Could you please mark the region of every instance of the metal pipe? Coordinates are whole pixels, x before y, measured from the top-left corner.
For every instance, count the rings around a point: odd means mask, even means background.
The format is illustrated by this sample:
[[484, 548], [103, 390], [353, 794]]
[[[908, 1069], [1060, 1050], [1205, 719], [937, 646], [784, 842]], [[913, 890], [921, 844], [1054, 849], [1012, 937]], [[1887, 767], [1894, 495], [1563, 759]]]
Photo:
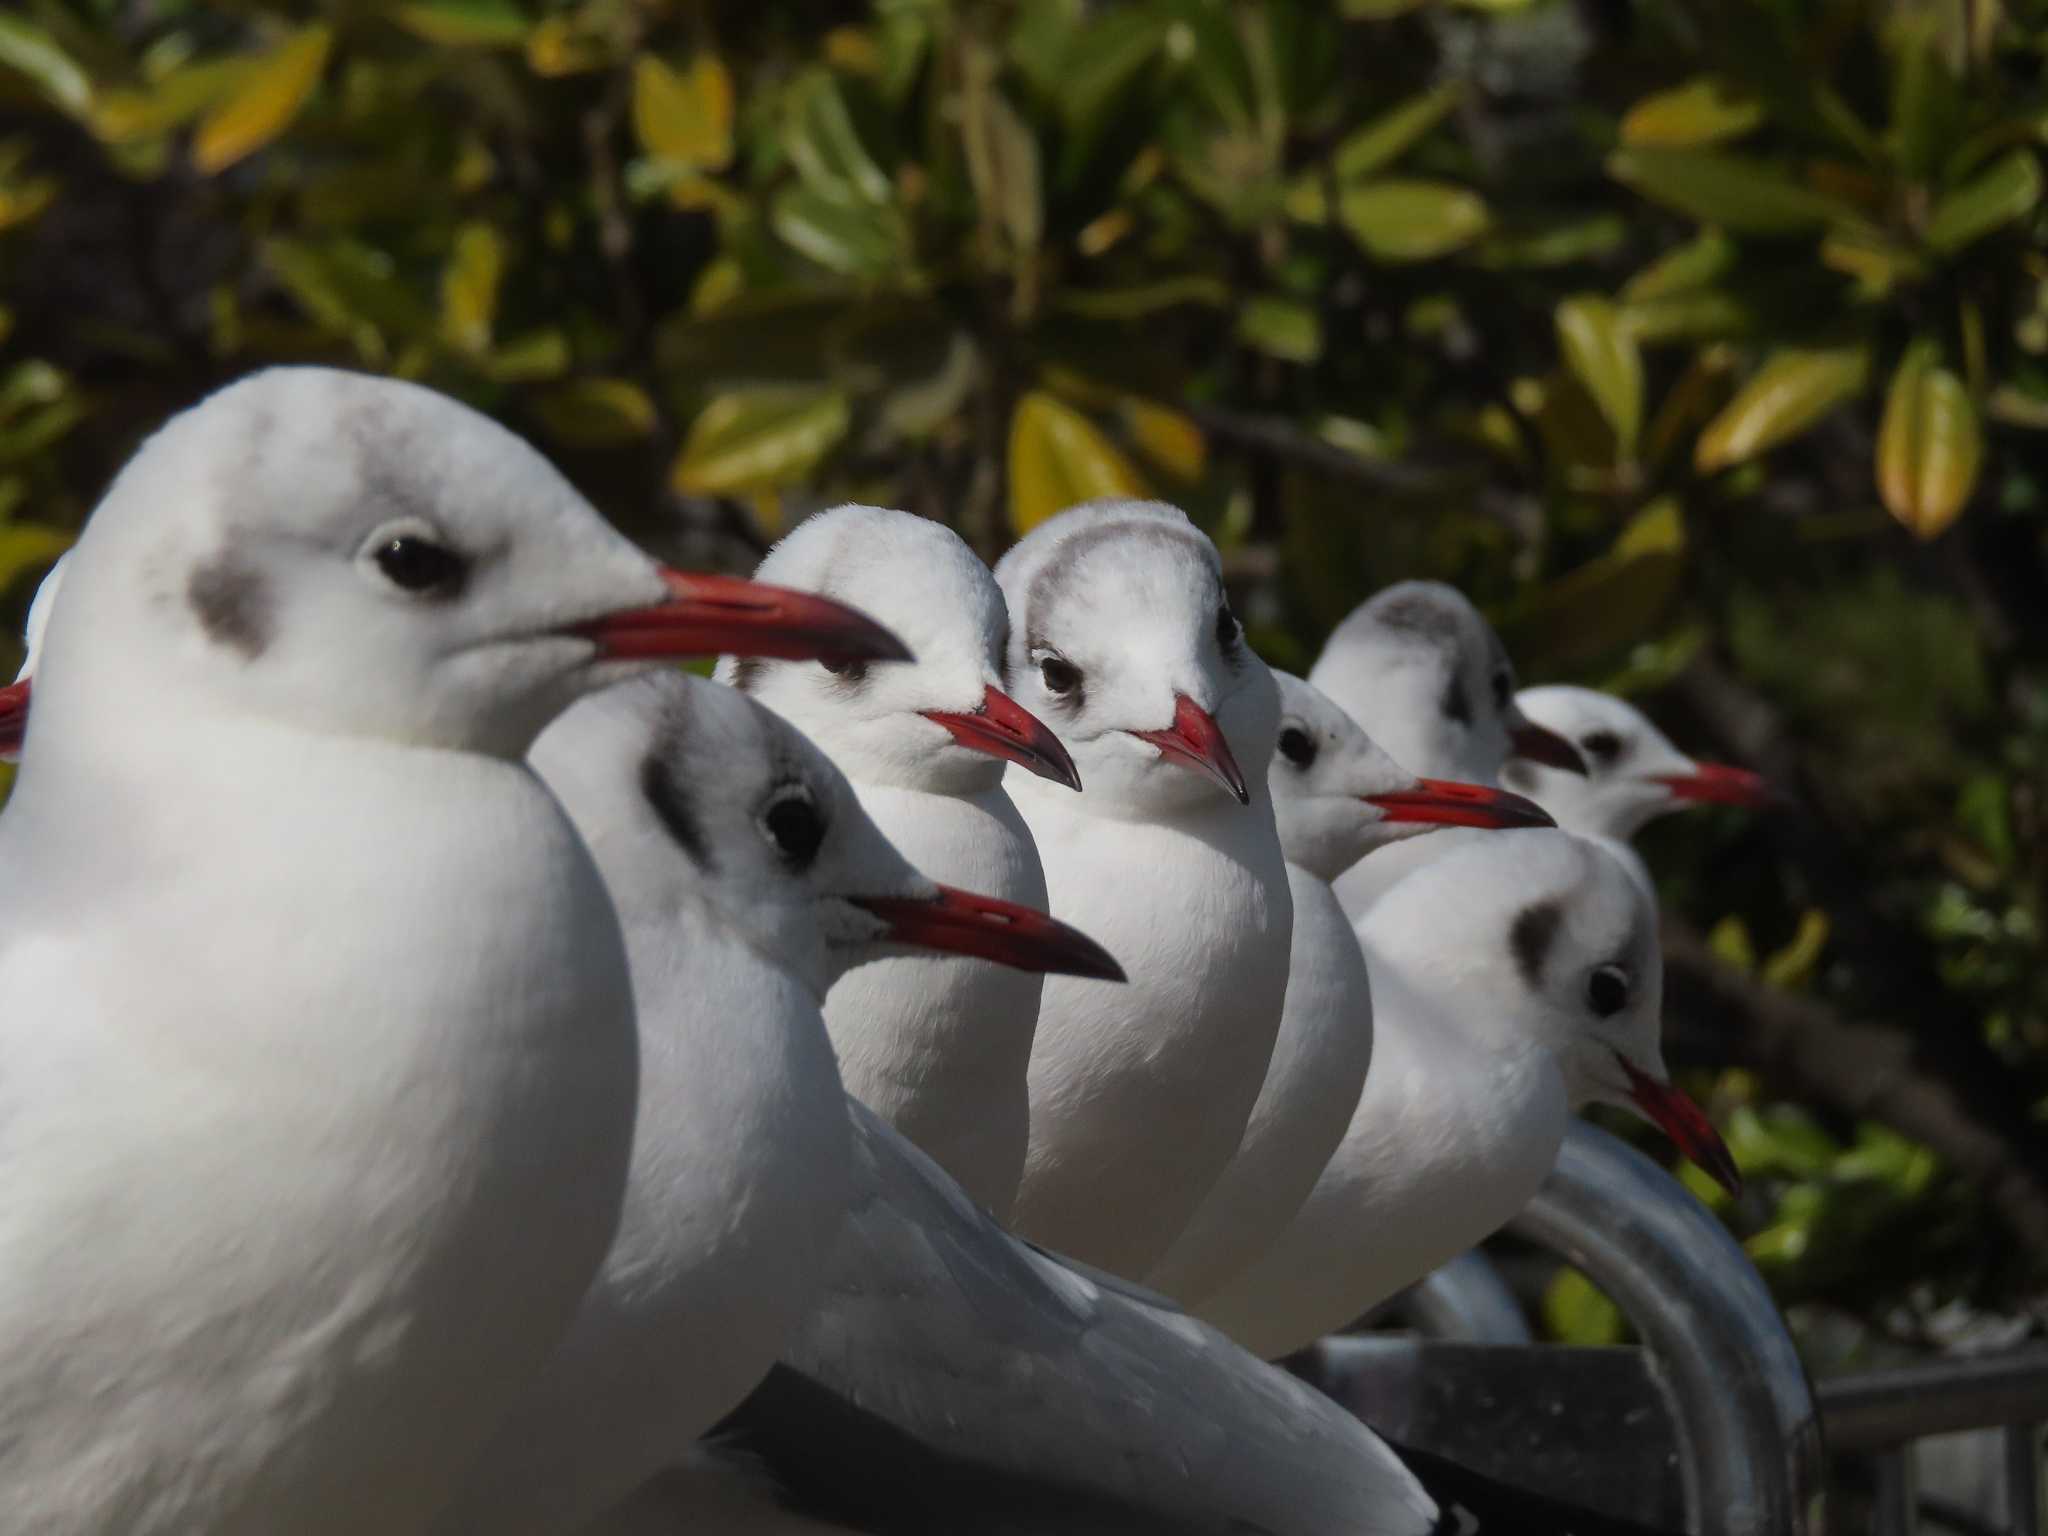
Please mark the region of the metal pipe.
[[1472, 1342], [1528, 1344], [1535, 1340], [1520, 1303], [1487, 1257], [1477, 1248], [1456, 1257], [1386, 1304], [1389, 1311], [1412, 1320], [1426, 1336]]
[[1823, 1526], [1825, 1498], [1821, 1436], [1811, 1388], [1786, 1327], [1760, 1276], [1722, 1224], [1654, 1162], [1585, 1121], [1572, 1121], [1556, 1169], [1511, 1229], [1553, 1250], [1586, 1273], [1626, 1314], [1649, 1351], [1679, 1429], [1687, 1525], [1698, 1536], [1817, 1536]]
[[1824, 1379], [1815, 1387], [1831, 1449], [1838, 1452], [1892, 1446], [1923, 1436], [1986, 1427], [2048, 1420], [2048, 1348], [2032, 1348], [2002, 1354], [1954, 1358]]
[[2005, 1433], [2005, 1479], [2010, 1536], [2039, 1536], [2041, 1514], [2040, 1451], [2038, 1425], [2015, 1423], [2007, 1426]]

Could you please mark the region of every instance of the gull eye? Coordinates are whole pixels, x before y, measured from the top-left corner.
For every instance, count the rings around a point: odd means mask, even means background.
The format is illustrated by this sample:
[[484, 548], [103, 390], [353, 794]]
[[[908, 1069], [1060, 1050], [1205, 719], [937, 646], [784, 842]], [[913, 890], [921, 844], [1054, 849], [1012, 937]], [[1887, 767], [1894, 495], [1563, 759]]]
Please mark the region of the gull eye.
[[1300, 727], [1289, 725], [1282, 730], [1278, 739], [1278, 750], [1283, 757], [1299, 768], [1306, 769], [1315, 761], [1318, 749], [1314, 738]]
[[376, 547], [371, 556], [384, 577], [401, 590], [418, 595], [451, 596], [460, 589], [469, 568], [463, 558], [445, 546], [424, 535], [408, 533], [392, 536]]
[[1227, 653], [1234, 647], [1241, 633], [1241, 627], [1231, 610], [1227, 601], [1218, 608], [1215, 631], [1216, 639], [1220, 649]]
[[1581, 739], [1581, 745], [1590, 757], [1602, 763], [1611, 763], [1620, 755], [1622, 744], [1618, 734], [1608, 730], [1595, 730]]
[[1513, 691], [1513, 678], [1507, 671], [1503, 670], [1493, 674], [1492, 685], [1495, 705], [1498, 710], [1505, 712], [1509, 707]]
[[1630, 979], [1627, 971], [1617, 963], [1598, 966], [1590, 975], [1587, 982], [1587, 1000], [1594, 1013], [1604, 1018], [1614, 1016], [1627, 1006], [1631, 991]]
[[863, 681], [867, 675], [867, 664], [865, 660], [821, 660], [819, 664], [829, 673], [850, 682]]
[[1048, 691], [1056, 695], [1068, 695], [1079, 686], [1082, 680], [1081, 670], [1062, 658], [1052, 654], [1041, 658], [1038, 663], [1044, 684]]
[[799, 870], [808, 866], [815, 858], [825, 836], [827, 823], [824, 816], [806, 791], [791, 790], [774, 799], [762, 813], [761, 824], [764, 833], [788, 864]]

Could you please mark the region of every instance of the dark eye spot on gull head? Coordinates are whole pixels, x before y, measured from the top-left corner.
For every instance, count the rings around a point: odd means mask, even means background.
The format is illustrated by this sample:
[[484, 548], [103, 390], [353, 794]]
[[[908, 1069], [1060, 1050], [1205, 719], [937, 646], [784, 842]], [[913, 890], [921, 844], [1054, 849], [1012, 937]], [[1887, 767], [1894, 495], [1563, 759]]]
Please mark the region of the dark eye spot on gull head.
[[213, 641], [240, 653], [251, 662], [261, 656], [270, 642], [272, 625], [271, 596], [262, 578], [233, 554], [226, 551], [192, 570], [186, 588], [187, 603], [205, 632]]
[[1518, 970], [1532, 990], [1540, 986], [1547, 955], [1557, 936], [1563, 917], [1562, 907], [1555, 901], [1541, 901], [1524, 908], [1515, 918], [1510, 929], [1509, 942]]

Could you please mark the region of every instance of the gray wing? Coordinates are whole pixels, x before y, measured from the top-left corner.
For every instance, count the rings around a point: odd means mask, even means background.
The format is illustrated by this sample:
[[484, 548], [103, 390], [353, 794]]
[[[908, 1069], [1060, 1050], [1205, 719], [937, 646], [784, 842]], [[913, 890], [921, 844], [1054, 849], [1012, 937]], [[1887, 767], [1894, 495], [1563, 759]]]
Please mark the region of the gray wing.
[[854, 1105], [856, 1195], [819, 1304], [764, 1387], [717, 1430], [717, 1444], [756, 1458], [793, 1507], [862, 1529], [904, 1533], [1175, 1532], [1183, 1536], [1390, 1536], [1433, 1529], [1435, 1505], [1384, 1444], [1330, 1400], [1139, 1288], [1094, 1278], [1007, 1235], [936, 1166], [859, 1105]]

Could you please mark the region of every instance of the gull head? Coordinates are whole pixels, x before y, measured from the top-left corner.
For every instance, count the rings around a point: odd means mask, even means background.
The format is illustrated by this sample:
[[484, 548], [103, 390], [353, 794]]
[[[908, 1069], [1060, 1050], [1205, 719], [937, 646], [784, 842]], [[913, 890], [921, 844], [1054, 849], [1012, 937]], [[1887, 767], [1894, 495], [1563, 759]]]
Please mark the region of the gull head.
[[1657, 816], [1699, 804], [1768, 805], [1774, 797], [1766, 781], [1754, 772], [1685, 756], [1636, 707], [1617, 697], [1586, 688], [1561, 685], [1524, 689], [1516, 701], [1528, 719], [1573, 743], [1588, 767], [1584, 775], [1568, 774], [1539, 762], [1513, 756], [1502, 769], [1502, 781], [1545, 805], [1569, 831], [1627, 840]]
[[809, 517], [775, 546], [755, 573], [758, 579], [839, 599], [879, 618], [914, 650], [917, 660], [801, 662], [727, 656], [719, 663], [718, 678], [770, 706], [821, 745], [855, 780], [954, 795], [993, 788], [1009, 762], [1071, 789], [1081, 787], [1074, 764], [1054, 733], [1009, 697], [1003, 687], [1009, 615], [991, 572], [951, 529], [908, 512], [848, 504]]
[[1700, 1109], [1671, 1083], [1661, 1050], [1662, 965], [1654, 903], [1622, 863], [1597, 845], [1561, 831], [1536, 831], [1514, 838], [1480, 839], [1413, 873], [1371, 909], [1358, 928], [1378, 985], [1383, 972], [1398, 976], [1400, 985], [1441, 1005], [1443, 1020], [1504, 1055], [1536, 1049], [1555, 1062], [1573, 1108], [1597, 1102], [1621, 1107], [1659, 1127], [1688, 1158], [1735, 1193], [1741, 1179], [1727, 1147]]
[[1392, 842], [1447, 827], [1510, 829], [1554, 826], [1549, 814], [1521, 795], [1488, 786], [1418, 778], [1401, 767], [1327, 697], [1298, 676], [1275, 671], [1281, 702], [1280, 728], [1267, 776], [1282, 846], [1289, 862], [1330, 881], [1365, 855]]
[[726, 686], [672, 671], [631, 681], [585, 699], [555, 722], [535, 744], [531, 761], [562, 801], [604, 873], [628, 931], [670, 926], [678, 908], [696, 909], [822, 997], [833, 981], [857, 964], [912, 949], [967, 955], [1027, 970], [1122, 979], [1114, 961], [1085, 936], [1037, 911], [934, 883], [907, 862], [863, 811], [846, 777], [817, 746], [776, 714]]
[[1257, 769], [1273, 751], [1279, 700], [1270, 672], [1250, 648], [1224, 588], [1216, 548], [1178, 509], [1159, 503], [1103, 500], [1070, 509], [1036, 528], [1000, 561], [995, 572], [1011, 613], [1007, 677], [1018, 702], [1051, 725], [1071, 752], [1087, 790], [1082, 803], [1113, 814], [1143, 817], [1250, 802]]

